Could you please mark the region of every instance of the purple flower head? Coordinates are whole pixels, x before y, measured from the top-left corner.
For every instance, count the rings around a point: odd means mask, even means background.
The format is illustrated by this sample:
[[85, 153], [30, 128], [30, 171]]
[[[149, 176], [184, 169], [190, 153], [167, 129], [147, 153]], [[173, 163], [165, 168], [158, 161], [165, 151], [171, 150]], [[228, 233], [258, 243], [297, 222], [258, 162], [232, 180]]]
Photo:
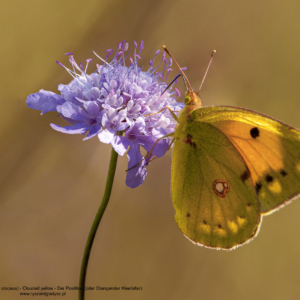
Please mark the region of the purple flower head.
[[[84, 141], [97, 135], [100, 141], [111, 145], [119, 155], [124, 155], [127, 150], [128, 162], [128, 169], [126, 181], [127, 186], [134, 188], [142, 184], [147, 174], [146, 167], [154, 156], [159, 157], [163, 156], [171, 144], [171, 138], [165, 138], [159, 141], [146, 159], [141, 155], [141, 146], [149, 153], [158, 139], [174, 131], [176, 123], [169, 110], [163, 108], [168, 107], [178, 114], [184, 104], [176, 102], [177, 91], [170, 88], [162, 94], [167, 86], [166, 80], [170, 71], [171, 61], [167, 62], [164, 51], [161, 61], [154, 67], [154, 61], [160, 51], [155, 52], [154, 59], [150, 61], [150, 68], [144, 72], [138, 65], [144, 45], [143, 40], [139, 47], [134, 41], [134, 53], [129, 57], [128, 44], [124, 41], [119, 43], [112, 60], [108, 62], [108, 58], [115, 51], [108, 49], [105, 60], [95, 54], [102, 61], [102, 65], [97, 65], [97, 71], [91, 74], [87, 74], [87, 67], [92, 59], [87, 59], [85, 68], [81, 63], [77, 64], [71, 52], [66, 53], [73, 69], [69, 69], [57, 61], [59, 65], [65, 68], [74, 79], [67, 85], [60, 84], [58, 88], [60, 95], [49, 91], [42, 90], [28, 96], [26, 101], [29, 108], [41, 110], [43, 114], [50, 111], [55, 111], [71, 125], [63, 127], [51, 123], [51, 128], [64, 133], [85, 135]], [[130, 60], [128, 66], [126, 66], [126, 59]], [[163, 67], [159, 68], [162, 63]]]

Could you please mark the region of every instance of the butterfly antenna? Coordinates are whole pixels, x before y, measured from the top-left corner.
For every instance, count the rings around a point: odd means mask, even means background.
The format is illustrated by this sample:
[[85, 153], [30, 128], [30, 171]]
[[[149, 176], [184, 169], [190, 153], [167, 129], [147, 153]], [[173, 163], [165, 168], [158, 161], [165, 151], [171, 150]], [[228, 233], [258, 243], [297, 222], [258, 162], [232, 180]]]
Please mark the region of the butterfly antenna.
[[185, 83], [188, 87], [188, 90], [190, 90], [190, 92], [193, 92], [193, 90], [190, 83], [187, 78], [185, 74], [177, 62], [170, 53], [168, 49], [167, 50], [166, 46], [163, 45], [163, 48], [167, 53], [170, 57], [175, 63], [179, 69], [184, 79]]
[[214, 51], [212, 52], [210, 60], [204, 76], [203, 78], [200, 86], [199, 89], [196, 94], [198, 95], [201, 89], [203, 84], [206, 77], [211, 64], [214, 56], [216, 54], [216, 50], [212, 50]]

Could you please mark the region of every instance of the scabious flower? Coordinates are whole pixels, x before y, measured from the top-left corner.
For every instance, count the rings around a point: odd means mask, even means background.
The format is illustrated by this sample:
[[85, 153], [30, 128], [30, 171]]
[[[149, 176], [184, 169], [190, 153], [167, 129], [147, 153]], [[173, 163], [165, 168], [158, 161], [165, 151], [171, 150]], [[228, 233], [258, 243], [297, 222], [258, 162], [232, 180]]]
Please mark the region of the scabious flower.
[[[128, 44], [124, 41], [119, 43], [118, 48], [112, 60], [108, 63], [108, 59], [114, 51], [109, 49], [104, 60], [96, 54], [98, 58], [102, 61], [102, 65], [97, 65], [97, 71], [91, 74], [87, 74], [87, 68], [92, 59], [88, 59], [85, 69], [80, 62], [79, 66], [75, 61], [72, 53], [67, 53], [72, 71], [57, 61], [59, 65], [65, 68], [74, 79], [67, 85], [59, 84], [58, 89], [61, 95], [48, 91], [42, 90], [28, 96], [26, 101], [29, 108], [41, 110], [43, 114], [50, 111], [57, 111], [62, 118], [71, 125], [63, 127], [51, 123], [51, 128], [64, 133], [85, 135], [84, 141], [97, 135], [100, 141], [107, 144], [111, 144], [115, 151], [120, 155], [124, 155], [128, 148], [128, 169], [126, 181], [127, 186], [134, 188], [142, 184], [147, 174], [146, 167], [154, 156], [159, 157], [163, 156], [171, 144], [171, 138], [165, 138], [159, 141], [149, 156], [144, 159], [139, 148], [143, 147], [148, 153], [158, 139], [174, 131], [176, 122], [168, 109], [161, 110], [167, 106], [177, 114], [184, 105], [176, 102], [175, 97], [180, 94], [177, 89], [170, 91], [172, 87], [163, 93], [167, 86], [166, 81], [171, 70], [172, 59], [167, 60], [164, 51], [160, 63], [154, 68], [154, 61], [160, 51], [156, 52], [148, 70], [144, 71], [137, 65], [144, 45], [143, 40], [138, 48], [136, 41], [133, 55], [129, 59], [130, 63], [127, 67], [125, 63], [129, 55]], [[162, 63], [162, 71], [157, 72]]]

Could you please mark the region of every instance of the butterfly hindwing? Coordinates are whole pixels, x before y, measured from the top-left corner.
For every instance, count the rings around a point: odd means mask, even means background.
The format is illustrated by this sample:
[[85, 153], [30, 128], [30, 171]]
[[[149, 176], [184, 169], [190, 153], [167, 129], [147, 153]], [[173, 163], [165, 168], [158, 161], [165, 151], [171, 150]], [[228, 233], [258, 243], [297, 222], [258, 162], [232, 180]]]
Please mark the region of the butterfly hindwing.
[[266, 214], [270, 213], [298, 195], [300, 191], [300, 132], [297, 130], [281, 122], [261, 114], [249, 110], [233, 107], [220, 106], [202, 108], [193, 112], [193, 119], [208, 123], [217, 128], [225, 134], [241, 155], [249, 168], [252, 180], [257, 192], [260, 205], [260, 209], [261, 213]]
[[179, 124], [175, 134], [176, 139], [173, 152], [172, 181], [172, 193], [174, 206], [176, 210], [176, 222], [183, 233], [190, 239], [196, 243], [210, 247], [230, 249], [251, 239], [258, 231], [260, 220], [259, 207], [254, 186], [251, 179], [249, 170], [242, 157], [227, 137], [217, 128], [209, 124], [196, 120]]

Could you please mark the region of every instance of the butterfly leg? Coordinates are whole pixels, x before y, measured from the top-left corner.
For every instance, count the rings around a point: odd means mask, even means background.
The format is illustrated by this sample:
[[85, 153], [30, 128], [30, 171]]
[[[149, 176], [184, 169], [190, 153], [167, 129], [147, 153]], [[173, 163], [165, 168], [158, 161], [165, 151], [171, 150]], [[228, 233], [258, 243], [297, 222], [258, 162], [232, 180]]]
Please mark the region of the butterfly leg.
[[[169, 151], [176, 139], [174, 138], [173, 138], [170, 145], [166, 151]], [[151, 162], [157, 158], [157, 156], [154, 156], [147, 164], [147, 165]]]
[[175, 114], [175, 112], [180, 112], [178, 111], [172, 111], [170, 107], [164, 107], [163, 109], [159, 110], [159, 111], [148, 115], [144, 115], [144, 117], [148, 117], [162, 112], [166, 109], [168, 109], [175, 120], [177, 122], [179, 122], [178, 118]]
[[[158, 143], [158, 142], [167, 137], [175, 135], [173, 134], [175, 133], [172, 133], [168, 134], [157, 139], [157, 140], [152, 147], [145, 157], [140, 161], [136, 164], [130, 168], [124, 171], [126, 172], [134, 168], [139, 165], [142, 161], [150, 157], [155, 147]], [[173, 143], [175, 139], [173, 139], [168, 149], [166, 150], [168, 151]], [[155, 157], [151, 159], [152, 160], [147, 163], [149, 163], [156, 158], [157, 158], [156, 155]]]

